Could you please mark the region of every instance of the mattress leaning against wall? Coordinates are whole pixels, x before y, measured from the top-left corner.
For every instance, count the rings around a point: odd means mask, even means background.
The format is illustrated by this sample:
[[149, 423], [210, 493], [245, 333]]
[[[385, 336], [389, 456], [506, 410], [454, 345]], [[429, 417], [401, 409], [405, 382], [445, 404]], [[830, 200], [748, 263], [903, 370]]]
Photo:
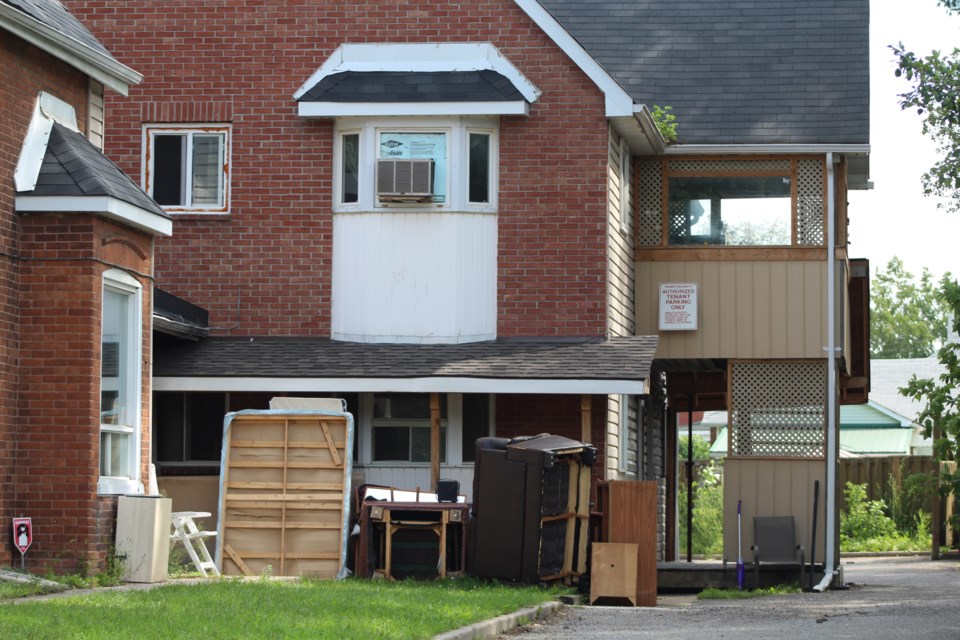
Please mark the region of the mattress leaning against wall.
[[343, 577], [346, 573], [346, 558], [349, 529], [349, 504], [354, 422], [351, 413], [333, 411], [245, 410], [225, 415], [220, 484], [217, 564], [223, 575], [308, 576], [318, 578]]

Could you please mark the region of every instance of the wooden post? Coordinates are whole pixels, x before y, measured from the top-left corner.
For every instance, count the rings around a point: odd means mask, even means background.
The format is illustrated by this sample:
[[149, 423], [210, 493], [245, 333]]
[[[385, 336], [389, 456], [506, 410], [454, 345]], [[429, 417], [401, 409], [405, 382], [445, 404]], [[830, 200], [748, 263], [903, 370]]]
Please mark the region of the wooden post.
[[[942, 508], [943, 505], [939, 490], [940, 484], [940, 465], [938, 460], [932, 475], [933, 476], [934, 492], [931, 498], [931, 531], [932, 535], [931, 540], [931, 560], [938, 560], [940, 557], [940, 548], [944, 542], [941, 538], [941, 532], [943, 525], [941, 518]], [[936, 442], [942, 435], [939, 425], [935, 425], [933, 429], [933, 442]]]
[[431, 425], [431, 452], [430, 456], [431, 464], [431, 484], [434, 492], [438, 492], [438, 485], [440, 477], [440, 462], [441, 454], [440, 450], [441, 440], [441, 422], [440, 399], [439, 393], [433, 392], [430, 397]]
[[592, 440], [591, 428], [592, 424], [591, 401], [592, 400], [590, 395], [585, 394], [581, 396], [581, 441], [586, 444], [590, 444]]

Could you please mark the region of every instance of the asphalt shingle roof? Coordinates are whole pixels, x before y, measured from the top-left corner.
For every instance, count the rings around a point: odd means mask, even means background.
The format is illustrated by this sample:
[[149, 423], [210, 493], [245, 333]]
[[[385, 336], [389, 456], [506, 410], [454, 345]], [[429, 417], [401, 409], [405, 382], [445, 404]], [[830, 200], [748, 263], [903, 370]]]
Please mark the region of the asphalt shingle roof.
[[36, 185], [30, 195], [41, 196], [109, 196], [166, 218], [170, 217], [126, 175], [81, 134], [54, 122], [52, 128]]
[[451, 377], [546, 380], [643, 380], [647, 378], [657, 343], [656, 335], [578, 340], [510, 339], [462, 344], [368, 344], [304, 338], [210, 338], [199, 342], [175, 344], [155, 350], [153, 377], [251, 377], [388, 378]]
[[523, 96], [506, 77], [492, 70], [457, 72], [367, 72], [345, 71], [326, 76], [300, 98], [299, 102], [467, 102], [480, 101], [491, 102], [523, 100]]
[[542, 4], [639, 104], [673, 106], [681, 144], [802, 143], [830, 143], [861, 144], [869, 142], [869, 0], [539, 0]]
[[0, 1], [15, 8], [48, 26], [104, 55], [112, 57], [105, 47], [65, 7], [56, 0], [0, 0]]

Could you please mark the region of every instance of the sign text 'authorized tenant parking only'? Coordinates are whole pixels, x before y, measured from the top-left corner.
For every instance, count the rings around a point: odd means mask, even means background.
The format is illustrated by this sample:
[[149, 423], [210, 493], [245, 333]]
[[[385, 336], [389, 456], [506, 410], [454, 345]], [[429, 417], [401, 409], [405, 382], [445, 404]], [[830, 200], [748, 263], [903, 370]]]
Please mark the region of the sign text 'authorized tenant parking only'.
[[680, 330], [696, 330], [698, 314], [698, 283], [661, 283], [659, 299], [659, 330], [663, 331]]

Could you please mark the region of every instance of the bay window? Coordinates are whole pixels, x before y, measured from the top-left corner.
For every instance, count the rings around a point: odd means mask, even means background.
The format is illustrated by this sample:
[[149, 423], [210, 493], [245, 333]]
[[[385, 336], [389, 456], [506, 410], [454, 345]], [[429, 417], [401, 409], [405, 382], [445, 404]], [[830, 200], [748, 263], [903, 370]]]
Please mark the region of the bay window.
[[424, 117], [420, 118], [378, 118], [374, 119], [342, 118], [338, 121], [335, 141], [334, 210], [340, 212], [391, 210], [496, 212], [497, 152], [496, 119], [479, 117]]

